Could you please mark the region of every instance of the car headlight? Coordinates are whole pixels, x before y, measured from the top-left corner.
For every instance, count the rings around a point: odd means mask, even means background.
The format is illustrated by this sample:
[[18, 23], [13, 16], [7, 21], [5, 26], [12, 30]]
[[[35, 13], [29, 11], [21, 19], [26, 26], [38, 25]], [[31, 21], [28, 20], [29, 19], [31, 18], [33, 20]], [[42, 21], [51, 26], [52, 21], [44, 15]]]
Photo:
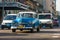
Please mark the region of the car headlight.
[[2, 25], [5, 25], [5, 23], [2, 23]]
[[11, 29], [16, 29], [18, 27], [11, 26]]

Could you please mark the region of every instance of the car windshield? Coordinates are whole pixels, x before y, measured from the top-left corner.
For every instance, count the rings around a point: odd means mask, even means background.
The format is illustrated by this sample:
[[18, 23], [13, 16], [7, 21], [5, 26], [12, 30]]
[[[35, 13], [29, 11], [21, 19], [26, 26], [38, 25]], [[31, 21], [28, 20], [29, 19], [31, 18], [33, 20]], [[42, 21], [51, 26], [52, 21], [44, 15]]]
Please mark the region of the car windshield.
[[10, 15], [8, 16], [7, 16], [3, 19], [6, 20], [14, 20], [16, 17], [16, 15]]
[[51, 19], [51, 15], [39, 15], [39, 19]]
[[19, 17], [22, 17], [33, 18], [33, 14], [31, 13], [22, 13], [24, 14], [19, 14]]

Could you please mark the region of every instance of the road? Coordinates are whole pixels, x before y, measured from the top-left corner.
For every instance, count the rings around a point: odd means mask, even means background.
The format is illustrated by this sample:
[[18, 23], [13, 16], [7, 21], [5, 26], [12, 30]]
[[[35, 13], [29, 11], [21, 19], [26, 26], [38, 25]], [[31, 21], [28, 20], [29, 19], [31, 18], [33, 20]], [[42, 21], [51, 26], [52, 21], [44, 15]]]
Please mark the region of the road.
[[35, 29], [33, 33], [32, 33], [29, 31], [27, 30], [26, 32], [25, 30], [23, 31], [18, 30], [14, 33], [10, 30], [0, 30], [0, 40], [59, 40], [60, 38], [60, 29], [59, 28], [57, 29], [41, 29], [40, 32], [36, 32], [36, 31]]

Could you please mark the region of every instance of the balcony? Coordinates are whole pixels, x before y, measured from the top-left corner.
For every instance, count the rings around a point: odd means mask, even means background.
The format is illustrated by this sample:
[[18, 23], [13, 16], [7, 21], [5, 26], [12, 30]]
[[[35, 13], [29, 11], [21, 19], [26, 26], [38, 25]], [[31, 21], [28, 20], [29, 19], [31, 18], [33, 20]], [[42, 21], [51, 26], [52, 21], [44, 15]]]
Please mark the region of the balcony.
[[28, 10], [29, 8], [29, 6], [18, 2], [1, 2], [0, 4], [0, 8], [1, 10], [4, 6], [4, 10]]

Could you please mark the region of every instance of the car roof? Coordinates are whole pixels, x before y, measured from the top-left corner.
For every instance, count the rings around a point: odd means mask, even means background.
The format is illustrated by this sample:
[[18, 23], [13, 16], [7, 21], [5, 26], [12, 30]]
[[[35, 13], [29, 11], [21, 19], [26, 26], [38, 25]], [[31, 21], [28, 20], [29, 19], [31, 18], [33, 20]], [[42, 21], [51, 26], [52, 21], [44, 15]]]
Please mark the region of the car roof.
[[53, 15], [50, 13], [40, 13], [37, 15]]
[[36, 12], [28, 12], [24, 11], [26, 12], [22, 11], [24, 12], [20, 12], [17, 14], [28, 13], [36, 14]]
[[9, 15], [18, 15], [16, 14], [6, 14]]

